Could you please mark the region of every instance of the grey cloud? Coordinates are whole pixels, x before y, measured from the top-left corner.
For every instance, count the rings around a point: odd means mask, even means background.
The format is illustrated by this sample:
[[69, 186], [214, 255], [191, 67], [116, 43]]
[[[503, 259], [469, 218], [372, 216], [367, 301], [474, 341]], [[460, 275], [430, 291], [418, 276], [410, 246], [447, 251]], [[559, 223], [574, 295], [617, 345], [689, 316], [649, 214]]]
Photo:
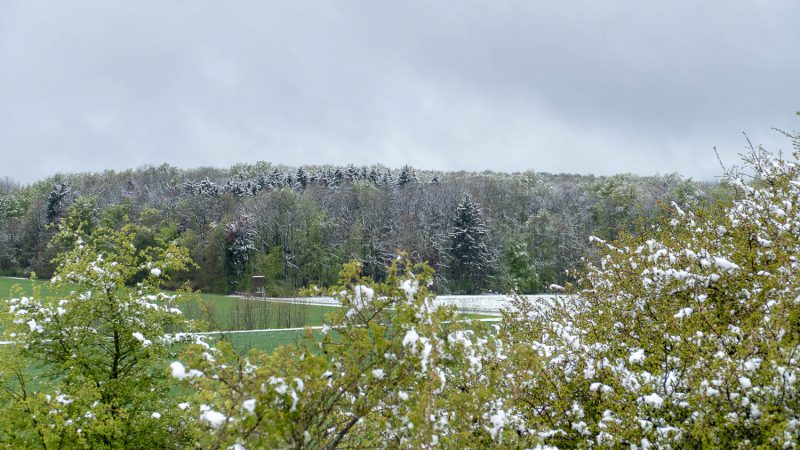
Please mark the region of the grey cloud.
[[60, 171], [117, 169], [166, 162], [184, 167], [264, 160], [290, 164], [335, 163], [411, 164], [420, 168], [519, 170], [608, 174], [621, 172], [650, 173], [679, 172], [704, 179], [720, 173], [712, 148], [717, 145], [726, 161], [733, 164], [744, 143], [742, 130], [771, 148], [789, 150], [789, 144], [769, 127], [798, 128], [800, 53], [799, 4], [793, 1], [557, 2], [525, 1], [400, 2], [330, 1], [281, 2], [65, 2], [9, 1], [0, 5], [0, 173], [28, 182]]

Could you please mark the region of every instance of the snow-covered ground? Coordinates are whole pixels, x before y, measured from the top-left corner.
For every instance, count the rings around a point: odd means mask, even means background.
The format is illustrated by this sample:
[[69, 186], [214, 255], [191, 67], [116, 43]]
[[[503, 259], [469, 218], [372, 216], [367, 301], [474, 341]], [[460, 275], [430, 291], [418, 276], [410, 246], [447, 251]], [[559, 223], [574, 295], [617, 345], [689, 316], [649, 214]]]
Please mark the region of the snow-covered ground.
[[[511, 304], [511, 298], [506, 295], [477, 295], [473, 296], [463, 295], [447, 295], [436, 297], [435, 303], [444, 306], [455, 306], [459, 311], [467, 313], [499, 314], [502, 309], [508, 309]], [[537, 298], [545, 298], [552, 297], [552, 294], [528, 295], [527, 298], [534, 302]]]
[[[503, 295], [445, 295], [436, 297], [435, 303], [444, 306], [454, 306], [460, 311], [466, 313], [493, 314], [499, 314], [501, 309], [510, 307], [511, 301], [510, 297]], [[332, 297], [279, 298], [263, 298], [255, 297], [264, 301], [338, 307], [340, 304]], [[529, 295], [528, 298], [532, 300], [539, 298], [544, 298], [551, 297], [554, 295], [548, 294], [542, 295]]]

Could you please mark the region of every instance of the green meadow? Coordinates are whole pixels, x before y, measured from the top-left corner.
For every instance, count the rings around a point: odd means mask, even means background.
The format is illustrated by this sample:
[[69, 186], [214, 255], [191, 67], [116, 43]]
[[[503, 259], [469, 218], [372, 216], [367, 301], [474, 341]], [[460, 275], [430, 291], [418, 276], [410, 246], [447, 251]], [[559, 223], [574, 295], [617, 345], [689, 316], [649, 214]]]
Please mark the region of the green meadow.
[[[271, 302], [255, 299], [221, 295], [200, 293], [189, 297], [181, 307], [188, 318], [205, 322], [208, 331], [215, 332], [237, 330], [254, 330], [292, 328], [324, 325], [325, 316], [335, 311], [336, 307]], [[259, 348], [263, 350], [271, 350], [280, 345], [293, 343], [303, 335], [303, 331], [294, 330], [280, 331], [213, 334], [211, 340], [225, 339], [230, 341], [239, 349]], [[57, 296], [49, 281], [4, 277], [0, 277], [0, 300], [22, 295], [31, 296], [36, 291], [42, 296]]]
[[[215, 333], [209, 336], [209, 340], [214, 341], [223, 339], [231, 342], [237, 349], [244, 351], [254, 348], [270, 351], [281, 345], [294, 343], [304, 335], [305, 331], [296, 328], [322, 326], [325, 322], [326, 316], [339, 308], [327, 306], [295, 304], [265, 301], [253, 298], [200, 293], [189, 297], [181, 307], [187, 318], [204, 322], [208, 331]], [[22, 295], [33, 295], [36, 289], [43, 296], [56, 295], [49, 281], [4, 277], [0, 277], [0, 300]], [[466, 319], [482, 319], [490, 316], [475, 314], [464, 314], [459, 317]], [[252, 332], [230, 332], [252, 330]]]

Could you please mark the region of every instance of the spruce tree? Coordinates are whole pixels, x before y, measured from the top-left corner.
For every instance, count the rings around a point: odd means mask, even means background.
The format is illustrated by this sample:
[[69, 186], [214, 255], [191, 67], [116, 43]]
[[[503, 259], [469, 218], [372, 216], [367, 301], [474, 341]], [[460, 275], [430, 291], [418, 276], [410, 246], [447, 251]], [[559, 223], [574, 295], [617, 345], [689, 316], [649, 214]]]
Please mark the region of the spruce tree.
[[398, 177], [397, 184], [399, 186], [404, 186], [411, 183], [415, 183], [418, 181], [417, 177], [413, 168], [407, 165], [402, 168]]
[[302, 168], [299, 168], [295, 177], [295, 184], [299, 190], [305, 190], [309, 182], [308, 176]]
[[368, 176], [367, 174], [367, 179], [368, 179], [375, 185], [379, 185], [381, 180], [381, 176], [377, 169], [373, 166], [370, 170]]
[[450, 251], [452, 260], [451, 268], [452, 278], [465, 293], [475, 293], [486, 285], [492, 261], [492, 255], [486, 243], [487, 236], [486, 227], [483, 221], [480, 206], [467, 194], [457, 208], [456, 216], [450, 236], [451, 240], [451, 247]]

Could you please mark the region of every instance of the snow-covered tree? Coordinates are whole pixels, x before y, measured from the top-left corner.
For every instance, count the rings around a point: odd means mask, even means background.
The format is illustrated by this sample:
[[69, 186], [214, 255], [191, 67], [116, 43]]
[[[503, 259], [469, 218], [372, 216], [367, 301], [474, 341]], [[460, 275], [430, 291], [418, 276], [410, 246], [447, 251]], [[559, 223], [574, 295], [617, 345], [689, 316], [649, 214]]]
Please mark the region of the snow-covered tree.
[[181, 187], [183, 192], [189, 195], [205, 197], [217, 197], [220, 193], [220, 187], [207, 177], [198, 182], [190, 179], [184, 180]]
[[345, 179], [344, 171], [340, 167], [336, 167], [330, 174], [327, 181], [329, 186], [333, 187], [337, 187], [342, 185]]
[[483, 221], [480, 206], [467, 194], [457, 207], [457, 211], [450, 234], [451, 245], [450, 249], [451, 263], [451, 271], [453, 278], [466, 293], [476, 293], [486, 285], [492, 265], [492, 255], [487, 245], [487, 229]]
[[383, 174], [381, 178], [381, 184], [385, 186], [390, 186], [394, 184], [394, 179], [390, 170], [387, 169]]
[[253, 187], [250, 182], [237, 177], [227, 180], [225, 184], [225, 190], [229, 192], [236, 197], [240, 198], [249, 195], [253, 195], [254, 193]]
[[48, 223], [52, 223], [59, 218], [66, 208], [67, 197], [71, 191], [70, 187], [65, 183], [56, 183], [53, 187], [47, 198], [46, 209], [46, 218]]
[[239, 282], [252, 253], [256, 250], [255, 244], [256, 230], [254, 225], [252, 216], [248, 215], [243, 215], [238, 218], [227, 225], [225, 241], [226, 247], [226, 257], [229, 273], [228, 279], [232, 289], [238, 287]]
[[412, 167], [407, 165], [403, 166], [397, 179], [397, 185], [400, 186], [405, 186], [405, 185], [418, 182], [418, 179], [416, 173]]
[[372, 166], [366, 178], [370, 181], [375, 185], [381, 184], [380, 183], [381, 179], [381, 175], [377, 168], [378, 167]]
[[360, 180], [359, 170], [354, 165], [350, 164], [345, 168], [344, 172], [344, 176], [347, 181], [352, 183]]
[[190, 263], [186, 250], [165, 242], [139, 249], [133, 243], [150, 230], [129, 224], [117, 230], [99, 226], [90, 236], [62, 227], [60, 240], [75, 242], [71, 250], [57, 257], [58, 267], [49, 289], [52, 295], [45, 298], [37, 290], [33, 296], [21, 295], [3, 302], [3, 339], [11, 344], [1, 346], [0, 371], [0, 404], [4, 412], [0, 420], [0, 443], [11, 448], [165, 448], [188, 445], [184, 415], [178, 405], [179, 397], [169, 391], [174, 387], [167, 375], [167, 361], [176, 349], [177, 332], [192, 331], [193, 324], [185, 319], [177, 307], [177, 296], [160, 293], [159, 286], [172, 273], [185, 270]]
[[300, 191], [305, 190], [309, 183], [309, 178], [305, 171], [300, 167], [297, 171], [295, 178], [295, 188]]
[[749, 182], [736, 173], [729, 173], [729, 181], [737, 190], [736, 200], [691, 211], [673, 202], [670, 216], [654, 230], [643, 235], [626, 235], [614, 243], [594, 238], [601, 254], [600, 264], [590, 264], [577, 292], [549, 302], [518, 301], [518, 312], [509, 314], [498, 337], [509, 345], [506, 372], [516, 374], [496, 394], [507, 404], [506, 413], [517, 418], [510, 428], [526, 430], [541, 438], [540, 443], [564, 447], [751, 448], [796, 448], [800, 440], [800, 278], [800, 234], [796, 231], [800, 218], [800, 139], [794, 135], [795, 159], [787, 161], [756, 148], [745, 160], [755, 179]]

